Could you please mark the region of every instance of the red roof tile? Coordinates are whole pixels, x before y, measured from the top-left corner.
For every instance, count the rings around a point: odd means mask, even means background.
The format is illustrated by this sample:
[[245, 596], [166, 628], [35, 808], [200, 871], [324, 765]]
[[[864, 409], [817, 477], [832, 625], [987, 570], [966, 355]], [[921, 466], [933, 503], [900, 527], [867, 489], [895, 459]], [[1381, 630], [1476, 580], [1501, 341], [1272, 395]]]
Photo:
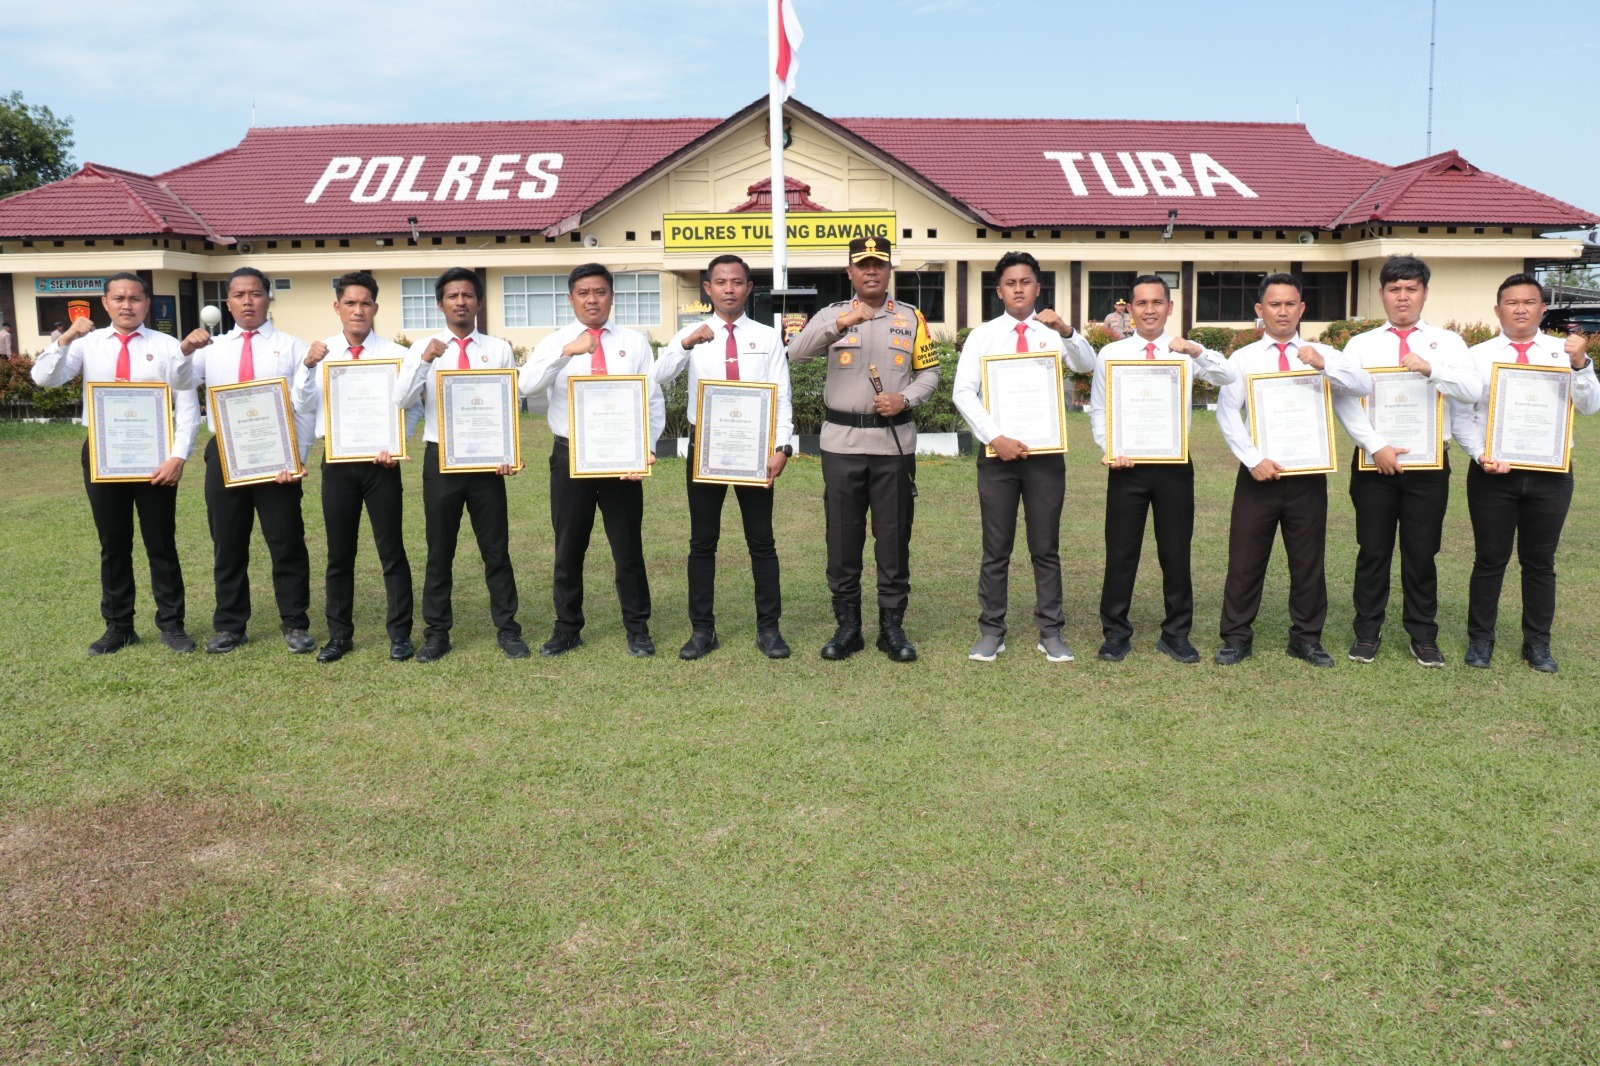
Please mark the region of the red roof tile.
[[158, 180], [132, 172], [90, 163], [70, 177], [0, 200], [0, 234], [25, 238], [72, 237], [104, 237], [162, 234], [202, 237], [212, 236], [203, 220]]
[[1399, 167], [1377, 181], [1348, 207], [1341, 221], [1346, 225], [1372, 222], [1407, 223], [1446, 223], [1508, 225], [1590, 224], [1596, 219], [1586, 211], [1477, 168], [1452, 149]]

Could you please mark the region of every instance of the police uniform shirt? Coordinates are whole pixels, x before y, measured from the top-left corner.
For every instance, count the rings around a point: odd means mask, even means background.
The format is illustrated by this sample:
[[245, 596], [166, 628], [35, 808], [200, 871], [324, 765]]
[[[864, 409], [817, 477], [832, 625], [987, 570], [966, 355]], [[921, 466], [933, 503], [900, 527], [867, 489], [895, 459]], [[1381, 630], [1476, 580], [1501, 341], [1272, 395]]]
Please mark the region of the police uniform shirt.
[[[679, 331], [657, 357], [651, 374], [663, 389], [688, 367], [688, 417], [691, 424], [696, 423], [699, 380], [726, 380], [726, 343], [728, 323], [715, 316], [699, 324], [689, 326]], [[789, 364], [780, 335], [777, 330], [742, 315], [733, 324], [740, 381], [776, 383], [776, 417], [774, 448], [779, 448], [791, 442], [793, 425]], [[683, 341], [702, 324], [711, 328], [714, 337], [689, 349], [683, 348]]]
[[1115, 311], [1105, 317], [1103, 325], [1120, 339], [1126, 337], [1132, 330], [1131, 315], [1126, 311]]
[[1094, 439], [1101, 450], [1105, 448], [1106, 373], [1105, 364], [1109, 361], [1147, 359], [1147, 344], [1155, 343], [1154, 359], [1184, 359], [1190, 362], [1190, 373], [1185, 376], [1188, 395], [1184, 396], [1183, 411], [1186, 429], [1190, 420], [1193, 382], [1196, 377], [1219, 386], [1234, 380], [1235, 372], [1220, 353], [1207, 349], [1192, 357], [1170, 351], [1173, 338], [1164, 335], [1152, 342], [1136, 334], [1105, 345], [1097, 355], [1091, 388], [1090, 421]]
[[[252, 340], [253, 380], [262, 381], [282, 377], [290, 387], [295, 381], [309, 347], [307, 343], [275, 328], [270, 320], [261, 324]], [[194, 354], [196, 383], [210, 388], [238, 383], [244, 329], [237, 327]], [[305, 461], [316, 436], [315, 411], [305, 409], [295, 402], [292, 389], [290, 399], [301, 463]], [[206, 415], [208, 427], [215, 433], [208, 405]]]
[[[1217, 413], [1218, 424], [1226, 443], [1242, 464], [1253, 469], [1265, 458], [1255, 444], [1247, 420], [1249, 396], [1248, 380], [1251, 375], [1280, 373], [1278, 344], [1269, 335], [1235, 351], [1227, 361], [1237, 376], [1220, 389]], [[1300, 360], [1300, 352], [1305, 349], [1315, 350], [1326, 361], [1322, 374], [1328, 381], [1333, 395], [1361, 396], [1371, 392], [1371, 377], [1359, 364], [1331, 347], [1307, 343], [1298, 334], [1287, 342], [1286, 354], [1291, 372], [1314, 369]]]
[[[350, 360], [351, 346], [342, 331], [322, 341], [328, 353], [315, 367], [305, 367], [303, 358], [292, 389], [295, 410], [308, 409], [315, 421], [315, 435], [318, 440], [325, 436], [326, 428], [322, 413], [323, 389], [323, 367], [330, 363]], [[407, 349], [372, 332], [361, 343], [360, 360], [394, 359], [403, 361], [400, 373], [404, 372], [403, 360], [407, 355]], [[409, 439], [423, 415], [423, 403], [420, 395], [415, 401], [405, 406], [404, 434]], [[396, 388], [397, 396], [400, 387], [397, 381]]]
[[[191, 452], [199, 421], [199, 408], [195, 388], [194, 361], [198, 356], [183, 356], [179, 341], [141, 325], [131, 336], [129, 347], [129, 378], [131, 382], [166, 383], [172, 394], [174, 432], [171, 456], [187, 460]], [[85, 383], [114, 382], [122, 345], [116, 330], [108, 326], [78, 338], [64, 350], [56, 340], [38, 357], [31, 370], [32, 381], [41, 388], [62, 387], [81, 375]], [[87, 425], [87, 414], [76, 421]]]
[[[421, 401], [424, 413], [424, 442], [438, 444], [437, 400], [438, 394], [436, 379], [437, 371], [459, 369], [461, 346], [457, 337], [447, 329], [414, 343], [408, 351], [401, 369], [396, 402], [398, 406], [409, 409]], [[471, 369], [516, 370], [515, 356], [509, 342], [474, 331], [467, 336], [466, 351]], [[430, 363], [423, 361], [422, 354], [431, 340], [439, 340], [447, 349]]]
[[[1503, 332], [1491, 339], [1467, 350], [1475, 370], [1484, 383], [1477, 402], [1452, 404], [1451, 431], [1456, 442], [1474, 462], [1485, 453], [1489, 391], [1494, 363], [1517, 363], [1517, 352]], [[1577, 414], [1591, 415], [1600, 410], [1600, 384], [1597, 380], [1594, 360], [1590, 359], [1582, 369], [1573, 371], [1571, 398]], [[1563, 339], [1540, 333], [1533, 338], [1533, 346], [1527, 350], [1528, 365], [1570, 368], [1572, 363], [1565, 351]]]
[[[1476, 403], [1484, 385], [1467, 353], [1467, 347], [1458, 334], [1419, 321], [1407, 338], [1408, 348], [1431, 365], [1429, 380], [1435, 389], [1451, 402]], [[1400, 367], [1400, 337], [1389, 322], [1380, 327], [1352, 337], [1343, 351], [1347, 358], [1368, 369]], [[1370, 418], [1359, 397], [1352, 395], [1336, 395], [1333, 400], [1335, 413], [1354, 442], [1370, 456], [1390, 443], [1372, 427]], [[1451, 440], [1452, 408], [1447, 411], [1442, 429], [1446, 446]]]
[[[553, 433], [562, 438], [568, 437], [567, 378], [574, 376], [584, 376], [590, 374], [593, 354], [563, 358], [561, 350], [589, 328], [577, 320], [558, 329], [538, 343], [520, 371], [519, 385], [522, 396], [534, 396], [543, 392], [548, 398], [547, 419]], [[647, 379], [650, 441], [651, 451], [664, 432], [666, 417], [664, 397], [657, 381], [652, 375], [654, 356], [649, 340], [639, 331], [618, 327], [610, 319], [600, 328], [607, 375], [645, 375]]]
[[1095, 353], [1088, 341], [1076, 329], [1068, 339], [1040, 322], [1032, 312], [1025, 320], [1019, 320], [1006, 313], [971, 330], [959, 358], [952, 392], [953, 402], [978, 439], [988, 445], [999, 433], [998, 425], [982, 401], [982, 361], [985, 356], [1017, 353], [1017, 325], [1024, 326], [1023, 338], [1029, 352], [1056, 353], [1063, 365], [1077, 373], [1091, 373], [1095, 365]]
[[[868, 319], [844, 331], [836, 323], [855, 301], [842, 301], [821, 309], [789, 346], [790, 362], [800, 363], [826, 354], [828, 361], [824, 390], [824, 405], [840, 412], [865, 415], [874, 413], [874, 391], [868, 366], [876, 365], [884, 394], [901, 393], [909, 409], [925, 401], [936, 389], [939, 372], [938, 355], [921, 312], [911, 305], [888, 298]], [[821, 449], [835, 454], [896, 455], [895, 441], [889, 435], [895, 433], [905, 454], [914, 454], [918, 435], [913, 420], [895, 427], [861, 427], [824, 423], [821, 434]]]

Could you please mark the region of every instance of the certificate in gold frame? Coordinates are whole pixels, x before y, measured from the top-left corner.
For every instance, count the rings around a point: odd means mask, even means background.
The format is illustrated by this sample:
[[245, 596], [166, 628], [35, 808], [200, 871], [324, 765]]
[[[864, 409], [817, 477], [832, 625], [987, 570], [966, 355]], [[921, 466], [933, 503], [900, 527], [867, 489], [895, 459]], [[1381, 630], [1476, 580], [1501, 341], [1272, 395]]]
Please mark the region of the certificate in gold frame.
[[[1398, 460], [1402, 470], [1443, 470], [1447, 461], [1445, 446], [1443, 442], [1445, 423], [1445, 401], [1443, 395], [1435, 390], [1435, 418], [1437, 434], [1436, 452], [1437, 458], [1434, 463], [1407, 463], [1402, 455]], [[1358, 447], [1356, 451], [1356, 469], [1364, 473], [1378, 470], [1366, 451]], [[1366, 367], [1367, 373], [1374, 375], [1407, 374], [1415, 373], [1406, 368], [1398, 367]], [[1370, 422], [1369, 397], [1361, 397], [1361, 405]]]
[[447, 474], [470, 473], [498, 473], [502, 462], [452, 462], [453, 449], [450, 444], [446, 395], [456, 381], [483, 382], [498, 378], [501, 382], [501, 392], [507, 408], [506, 426], [509, 439], [501, 442], [509, 445], [510, 451], [499, 453], [515, 460], [509, 464], [516, 470], [522, 470], [518, 383], [516, 369], [440, 369], [435, 372], [435, 395], [439, 472]]
[[295, 468], [289, 472], [302, 477], [306, 471], [301, 461], [288, 383], [283, 376], [207, 387], [207, 401], [217, 438], [217, 450], [225, 486], [232, 487], [276, 481], [278, 475], [284, 468], [269, 470], [240, 470], [228, 423], [223, 415], [219, 397], [236, 392], [258, 395], [273, 408], [280, 424], [276, 427]]
[[694, 436], [695, 465], [691, 473], [692, 481], [705, 484], [744, 485], [764, 488], [769, 487], [769, 479], [764, 473], [759, 477], [752, 477], [725, 469], [708, 469], [705, 465], [706, 450], [701, 446], [705, 422], [703, 415], [708, 386], [713, 393], [749, 392], [757, 402], [765, 405], [767, 416], [763, 421], [765, 429], [761, 451], [763, 472], [766, 460], [775, 450], [777, 392], [778, 384], [769, 382], [741, 381], [699, 378], [695, 407], [696, 413]]
[[1563, 449], [1562, 462], [1545, 464], [1523, 460], [1510, 461], [1508, 465], [1514, 470], [1522, 470], [1565, 473], [1570, 472], [1573, 434], [1573, 417], [1572, 372], [1570, 367], [1497, 362], [1491, 366], [1487, 418], [1485, 430], [1485, 450], [1487, 458], [1494, 462], [1503, 448], [1496, 449], [1497, 414], [1502, 375], [1539, 374], [1561, 375], [1568, 379], [1564, 382], [1565, 404], [1561, 405], [1564, 416]]
[[1336, 473], [1338, 469], [1334, 428], [1331, 390], [1325, 376], [1318, 370], [1277, 372], [1248, 375], [1246, 382], [1251, 437], [1259, 450], [1261, 444], [1257, 415], [1259, 399], [1256, 385], [1276, 380], [1315, 378], [1320, 382], [1323, 402], [1323, 425], [1326, 435], [1328, 463], [1322, 465], [1304, 466], [1281, 466], [1280, 476]]
[[[654, 450], [654, 442], [649, 439], [649, 406], [648, 375], [572, 375], [567, 378], [568, 456], [569, 476], [575, 478], [615, 478], [635, 476], [648, 477], [652, 471], [647, 457]], [[638, 407], [640, 422], [640, 435], [644, 442], [642, 450], [645, 457], [642, 467], [613, 468], [593, 465], [586, 461], [578, 428], [579, 393], [589, 388], [602, 388], [604, 383], [634, 383], [639, 390]], [[603, 383], [591, 387], [590, 382]]]
[[148, 482], [153, 474], [128, 471], [114, 473], [109, 471], [100, 432], [103, 417], [108, 406], [122, 397], [144, 393], [158, 394], [166, 416], [162, 425], [165, 439], [162, 452], [170, 459], [175, 432], [171, 391], [165, 382], [119, 382], [87, 382], [84, 387], [84, 414], [88, 429], [90, 465], [90, 481], [96, 483], [135, 483]]
[[[981, 357], [980, 362], [982, 397], [985, 408], [992, 416], [995, 412], [991, 406], [991, 371], [998, 367], [1002, 373], [1004, 364], [1022, 361], [1035, 362], [1048, 361], [1053, 366], [1053, 373], [1047, 376], [1054, 381], [1054, 396], [1061, 442], [1060, 446], [1036, 447], [1028, 445], [1028, 455], [1064, 454], [1069, 448], [1067, 430], [1064, 381], [1061, 372], [1061, 358], [1058, 352], [998, 353]], [[994, 458], [997, 454], [991, 446], [985, 445], [985, 457]]]
[[[333, 426], [332, 380], [335, 375], [376, 373], [371, 368], [389, 368], [397, 383], [402, 359], [340, 360], [325, 360], [320, 365], [322, 427], [324, 438], [324, 459], [330, 463], [355, 462], [368, 462], [376, 460], [378, 452], [344, 451]], [[408, 459], [404, 409], [395, 405], [396, 439], [399, 450], [390, 450], [390, 458], [398, 460]], [[395, 389], [391, 386], [391, 407]]]
[[1190, 360], [1185, 359], [1131, 360], [1108, 360], [1103, 364], [1105, 371], [1105, 425], [1106, 459], [1115, 458], [1112, 453], [1113, 443], [1116, 439], [1114, 418], [1117, 379], [1122, 368], [1177, 368], [1181, 376], [1179, 395], [1179, 409], [1177, 413], [1181, 443], [1181, 454], [1175, 456], [1170, 454], [1139, 456], [1135, 455], [1123, 456], [1135, 463], [1163, 463], [1180, 464], [1189, 462], [1189, 420], [1185, 408], [1190, 400]]

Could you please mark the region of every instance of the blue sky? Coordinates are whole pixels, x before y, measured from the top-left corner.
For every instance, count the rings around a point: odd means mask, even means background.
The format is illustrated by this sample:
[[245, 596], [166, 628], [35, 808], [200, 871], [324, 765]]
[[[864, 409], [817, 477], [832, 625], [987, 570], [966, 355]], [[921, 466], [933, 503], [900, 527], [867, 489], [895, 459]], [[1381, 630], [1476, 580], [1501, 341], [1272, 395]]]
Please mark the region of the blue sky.
[[[314, 3], [298, 0], [231, 6], [176, 0], [146, 7], [79, 0], [68, 17], [49, 4], [8, 4], [3, 88], [74, 118], [76, 157], [155, 173], [238, 143], [254, 115], [259, 125], [728, 114], [765, 92], [765, 0], [617, 0], [481, 0]], [[1392, 164], [1426, 155], [1429, 0], [1345, 0], [1319, 4], [1145, 0], [1137, 5], [1069, 0], [794, 0], [806, 32], [797, 97], [828, 116], [988, 116], [1295, 121], [1296, 110], [1320, 143]], [[1600, 37], [1600, 1], [1575, 0], [1509, 5], [1477, 0], [1440, 0], [1432, 148], [1453, 148], [1486, 169], [1600, 214], [1600, 134], [1591, 121], [1593, 52]]]

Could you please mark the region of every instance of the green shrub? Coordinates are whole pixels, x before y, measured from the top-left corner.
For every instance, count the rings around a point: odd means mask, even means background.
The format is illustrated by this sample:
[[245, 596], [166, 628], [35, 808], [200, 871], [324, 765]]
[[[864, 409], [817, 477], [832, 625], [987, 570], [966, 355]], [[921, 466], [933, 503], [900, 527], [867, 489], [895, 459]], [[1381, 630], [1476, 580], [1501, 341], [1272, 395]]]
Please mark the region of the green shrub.
[[1210, 326], [1203, 326], [1190, 329], [1188, 339], [1208, 349], [1225, 355], [1229, 353], [1236, 331], [1230, 327]]
[[1096, 353], [1103, 349], [1106, 345], [1117, 339], [1111, 330], [1102, 325], [1096, 324], [1088, 327], [1084, 332], [1084, 336]]
[[1458, 333], [1469, 347], [1482, 343], [1494, 337], [1499, 331], [1499, 327], [1480, 323], [1460, 324], [1453, 320], [1445, 324], [1444, 328]]
[[1341, 319], [1331, 322], [1319, 336], [1317, 340], [1322, 343], [1328, 344], [1342, 351], [1350, 338], [1356, 334], [1380, 327], [1384, 324], [1385, 319]]
[[34, 360], [25, 356], [16, 356], [9, 360], [0, 360], [0, 407], [11, 409], [11, 414], [21, 414], [23, 409], [41, 417], [62, 417], [76, 414], [81, 409], [82, 397], [81, 380], [76, 380], [65, 386], [51, 389], [42, 389], [36, 386], [30, 376]]

